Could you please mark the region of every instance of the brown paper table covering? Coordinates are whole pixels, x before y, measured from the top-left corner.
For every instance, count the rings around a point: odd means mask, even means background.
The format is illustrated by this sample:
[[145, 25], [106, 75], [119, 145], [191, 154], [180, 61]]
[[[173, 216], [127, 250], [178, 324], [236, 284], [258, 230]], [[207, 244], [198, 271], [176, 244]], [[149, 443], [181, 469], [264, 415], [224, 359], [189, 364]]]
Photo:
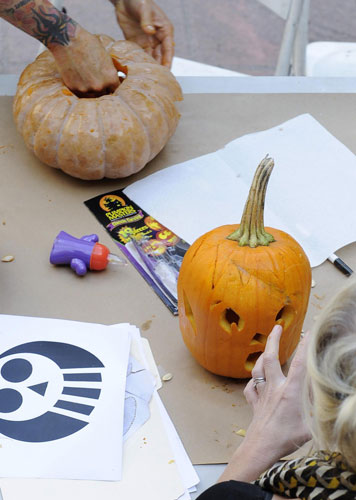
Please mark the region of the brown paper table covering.
[[[116, 246], [82, 202], [107, 191], [121, 188], [160, 169], [216, 150], [241, 135], [269, 128], [305, 112], [309, 113], [356, 154], [356, 94], [188, 94], [180, 106], [182, 117], [177, 131], [164, 150], [142, 171], [129, 179], [88, 182], [75, 179], [42, 164], [26, 148], [13, 123], [10, 97], [0, 97], [0, 166], [1, 170], [0, 257], [10, 254], [16, 256], [12, 263], [0, 263], [0, 312], [7, 314], [48, 317], [108, 324], [127, 322], [137, 325], [148, 339], [161, 372], [171, 372], [174, 379], [165, 383], [160, 391], [164, 403], [194, 464], [219, 463], [227, 462], [242, 439], [234, 432], [241, 428], [247, 428], [251, 415], [242, 393], [245, 383], [214, 376], [196, 364], [182, 342], [177, 318], [172, 315], [131, 264], [120, 270], [88, 274], [80, 279], [69, 267], [57, 268], [49, 264], [49, 255], [54, 238], [61, 229], [79, 237], [96, 231], [101, 241], [116, 253]], [[312, 289], [309, 309], [304, 327], [309, 329], [331, 295], [348, 280], [330, 262], [312, 270], [316, 286]], [[351, 244], [336, 253], [356, 270], [356, 244]]]

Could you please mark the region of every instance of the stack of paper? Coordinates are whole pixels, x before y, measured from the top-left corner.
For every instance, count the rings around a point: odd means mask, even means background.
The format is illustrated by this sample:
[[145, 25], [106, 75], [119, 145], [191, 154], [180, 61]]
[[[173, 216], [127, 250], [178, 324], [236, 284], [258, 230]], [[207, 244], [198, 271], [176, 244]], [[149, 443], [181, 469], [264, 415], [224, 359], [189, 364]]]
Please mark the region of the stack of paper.
[[79, 498], [93, 499], [142, 498], [160, 500], [189, 499], [189, 491], [199, 480], [157, 392], [161, 384], [159, 375], [147, 342], [136, 327], [126, 324], [107, 326], [58, 320], [8, 316], [0, 316], [0, 431], [1, 473], [0, 486], [4, 500], [33, 499], [73, 500]]

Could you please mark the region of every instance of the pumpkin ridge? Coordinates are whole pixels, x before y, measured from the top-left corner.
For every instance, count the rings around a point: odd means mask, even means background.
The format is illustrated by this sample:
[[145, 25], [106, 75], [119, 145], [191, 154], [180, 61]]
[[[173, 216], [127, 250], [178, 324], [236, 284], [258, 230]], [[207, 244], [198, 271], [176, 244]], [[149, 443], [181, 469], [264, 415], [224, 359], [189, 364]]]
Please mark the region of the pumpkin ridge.
[[[125, 88], [121, 90], [121, 98], [127, 103], [134, 108], [137, 106], [142, 106], [141, 102], [145, 108], [151, 107], [147, 121], [147, 128], [149, 132], [150, 140], [150, 147], [151, 151], [150, 160], [160, 151], [162, 150], [165, 144], [164, 139], [169, 133], [169, 126], [166, 115], [160, 103], [149, 96], [143, 91], [132, 86], [129, 88]], [[148, 127], [151, 122], [156, 126], [153, 127]], [[139, 95], [140, 103], [137, 102], [137, 98]], [[152, 108], [155, 108], [153, 113]], [[160, 124], [157, 122], [160, 120]]]
[[158, 68], [156, 64], [134, 62], [127, 65], [128, 69], [132, 71], [130, 75], [132, 79], [138, 78], [141, 80], [146, 78], [150, 80], [160, 86], [171, 94], [171, 98], [176, 101], [182, 101], [182, 94], [180, 86], [174, 78], [172, 78], [172, 75], [168, 68], [160, 65], [159, 64]]
[[[129, 102], [125, 96], [125, 91], [129, 91], [136, 90], [133, 87], [125, 89], [125, 90], [120, 97], [121, 99], [131, 110], [133, 112], [140, 122], [145, 131], [146, 136], [148, 141], [150, 151], [148, 157], [148, 162], [164, 147], [164, 143], [158, 150], [156, 144], [152, 144], [151, 138], [146, 125], [142, 119], [131, 104], [129, 107]], [[156, 104], [161, 108], [161, 115], [167, 125], [167, 134], [169, 129], [168, 121], [166, 117], [163, 109], [161, 105], [152, 99], [148, 98], [146, 94], [142, 91], [137, 90], [137, 92], [140, 93]], [[114, 96], [117, 97], [119, 96]]]
[[[32, 139], [31, 141], [27, 140], [26, 142], [26, 137], [27, 121], [34, 123], [33, 115], [36, 107], [41, 105], [41, 101], [43, 107], [46, 103], [45, 98], [44, 98], [37, 102], [26, 116], [23, 123], [23, 132], [26, 143], [30, 149], [34, 150], [34, 146], [37, 134], [40, 129], [41, 123], [43, 123], [51, 112], [54, 106], [56, 106], [56, 102], [50, 99], [49, 107], [46, 113], [41, 121], [39, 119], [37, 123], [36, 122], [37, 128], [33, 125], [32, 128]], [[31, 130], [31, 126], [29, 123], [29, 127]], [[49, 97], [47, 96], [47, 102]]]
[[[270, 261], [273, 268], [273, 275], [275, 276], [276, 280], [280, 282], [281, 281], [280, 274], [280, 265], [277, 265], [276, 259], [280, 258], [282, 254], [281, 253], [281, 252], [276, 253], [275, 249], [273, 247], [269, 246], [266, 249], [266, 254], [269, 258]], [[285, 279], [285, 271], [284, 269], [283, 281], [284, 283]]]
[[286, 265], [285, 270], [286, 274], [292, 271], [297, 272], [299, 276], [299, 281], [302, 282], [301, 274], [301, 264], [300, 266], [301, 255], [306, 258], [305, 254], [302, 248], [296, 240], [292, 239], [289, 236], [288, 241], [288, 248], [284, 247], [278, 250], [284, 254], [288, 251], [288, 256], [291, 251], [294, 256], [298, 261], [291, 264]]
[[[224, 264], [222, 269], [219, 269], [219, 273], [218, 272], [218, 268], [219, 267], [215, 266], [214, 271], [214, 275], [218, 274], [220, 275], [218, 277], [214, 279], [215, 286], [214, 287], [218, 284], [221, 278], [225, 275], [226, 271], [226, 267], [230, 265], [235, 265], [235, 261], [233, 257], [236, 253], [236, 247], [232, 246], [229, 253], [227, 254], [226, 255], [226, 259], [224, 260]], [[226, 248], [226, 244], [227, 242], [225, 238], [224, 240], [217, 244], [220, 248], [222, 245], [224, 249]]]
[[304, 254], [304, 250], [302, 248], [299, 244], [299, 243], [294, 240], [293, 243], [297, 243], [297, 245], [294, 244], [290, 249], [294, 253], [295, 257], [300, 258], [300, 255], [303, 254]]
[[249, 284], [249, 279], [253, 278], [259, 283], [268, 288], [272, 288], [273, 290], [282, 294], [284, 293], [283, 289], [281, 288], [276, 284], [271, 281], [268, 281], [263, 277], [254, 272], [253, 273], [254, 269], [246, 269], [238, 265], [238, 270], [240, 274], [243, 270], [249, 278], [247, 282], [243, 283], [242, 279], [241, 282], [245, 286]]
[[[47, 115], [41, 122], [34, 139], [33, 148], [34, 153], [41, 161], [54, 168], [58, 168], [57, 159], [57, 143], [59, 131], [58, 125], [61, 125], [63, 119], [73, 104], [73, 99], [62, 95], [60, 99], [53, 99], [55, 105], [52, 109], [52, 113]], [[57, 116], [61, 117], [61, 119], [57, 120]]]
[[[243, 263], [239, 260], [232, 259], [231, 261], [238, 270], [242, 269], [245, 273], [250, 275], [250, 276], [263, 281], [263, 277], [260, 273], [261, 273], [261, 269], [256, 269], [256, 265], [251, 266], [249, 260], [244, 259]], [[269, 258], [271, 265], [268, 269], [268, 271], [262, 271], [265, 272], [272, 273], [276, 279], [277, 282], [280, 281], [280, 276], [275, 261], [276, 254], [274, 249], [270, 246], [264, 247], [264, 252]], [[240, 254], [247, 258], [247, 253]], [[253, 264], [255, 264], [255, 260], [253, 260]], [[243, 247], [237, 247], [240, 248], [243, 250]]]
[[[129, 113], [131, 112], [136, 118], [138, 122], [139, 122], [146, 138], [146, 148], [147, 152], [146, 156], [144, 160], [144, 165], [148, 162], [151, 155], [151, 153], [150, 138], [146, 127], [139, 116], [138, 115], [132, 107], [128, 106], [128, 105], [125, 100], [120, 97], [119, 98], [123, 103]], [[133, 144], [134, 149], [134, 153], [136, 152], [137, 148], [137, 143], [135, 140]], [[116, 99], [119, 96], [115, 96]]]
[[[279, 253], [282, 255], [284, 260], [284, 255], [288, 252], [287, 256], [291, 252], [293, 253], [294, 257], [300, 261], [300, 253], [301, 247], [295, 245], [296, 242], [288, 238], [288, 247], [279, 248]], [[288, 265], [285, 261], [284, 268], [284, 273], [285, 275], [293, 271], [298, 273], [299, 280], [301, 282], [300, 271], [301, 273], [300, 262], [293, 262], [291, 265], [288, 261]], [[272, 259], [272, 254], [269, 250], [272, 248], [268, 247], [267, 253]], [[275, 256], [273, 256], [273, 262], [275, 262]], [[277, 274], [278, 276], [278, 269]]]
[[193, 249], [195, 250], [191, 258], [191, 261], [193, 261], [193, 260], [199, 251], [201, 247], [204, 243], [207, 238], [207, 234], [205, 234], [198, 240], [197, 241], [198, 245], [197, 248]]
[[106, 165], [106, 143], [104, 138], [103, 119], [101, 112], [101, 109], [99, 105], [99, 101], [96, 101], [96, 112], [98, 124], [99, 131], [101, 139], [102, 150], [103, 156], [103, 163], [102, 168], [105, 173]]
[[[57, 92], [61, 87], [59, 84], [55, 84], [47, 89], [44, 93], [40, 94], [40, 96], [32, 102], [25, 103], [24, 107], [21, 107], [22, 105], [20, 101], [25, 98], [25, 93], [20, 96], [18, 100], [14, 101], [15, 108], [14, 112], [17, 120], [17, 127], [20, 133], [22, 134], [23, 125], [26, 117], [28, 113], [32, 110], [34, 106], [38, 103], [45, 97], [51, 96]], [[19, 111], [17, 108], [20, 106]], [[30, 84], [28, 91], [31, 86]]]
[[[135, 91], [143, 95], [156, 104], [160, 109], [163, 115], [169, 129], [168, 122], [168, 117], [161, 102], [158, 100], [153, 96], [147, 96], [147, 92], [143, 89], [138, 86], [133, 84], [135, 83], [130, 81], [130, 86], [126, 85], [123, 90], [128, 91]], [[124, 85], [124, 81], [123, 84], [121, 85]]]
[[221, 244], [219, 244], [216, 246], [215, 259], [213, 266], [212, 265], [213, 269], [211, 281], [211, 287], [213, 291], [215, 287], [215, 279], [217, 270], [217, 266], [219, 250]]
[[[242, 265], [238, 262], [234, 261], [231, 261], [231, 262], [237, 270], [238, 271], [239, 279], [240, 282], [239, 285], [244, 286], [248, 286], [250, 280], [253, 274]], [[247, 277], [247, 282], [246, 280], [244, 281], [243, 277]]]
[[136, 88], [134, 89], [147, 93], [150, 89], [151, 93], [150, 97], [157, 103], [159, 103], [166, 118], [169, 129], [169, 138], [173, 133], [176, 126], [175, 122], [179, 119], [180, 115], [168, 90], [162, 86], [152, 81], [150, 84], [146, 83], [146, 82], [134, 77], [130, 77], [130, 81], [127, 77], [122, 84], [126, 88]]
[[55, 162], [57, 166], [59, 163], [58, 158], [58, 154], [61, 141], [64, 129], [69, 118], [71, 113], [78, 103], [78, 100], [74, 100], [70, 107], [69, 108], [62, 122], [59, 133], [58, 134], [56, 145], [56, 149]]
[[16, 104], [17, 100], [33, 85], [50, 81], [51, 80], [56, 79], [54, 75], [50, 75], [47, 77], [42, 77], [40, 76], [35, 79], [32, 78], [24, 83], [16, 97], [15, 101], [14, 99], [14, 104]]

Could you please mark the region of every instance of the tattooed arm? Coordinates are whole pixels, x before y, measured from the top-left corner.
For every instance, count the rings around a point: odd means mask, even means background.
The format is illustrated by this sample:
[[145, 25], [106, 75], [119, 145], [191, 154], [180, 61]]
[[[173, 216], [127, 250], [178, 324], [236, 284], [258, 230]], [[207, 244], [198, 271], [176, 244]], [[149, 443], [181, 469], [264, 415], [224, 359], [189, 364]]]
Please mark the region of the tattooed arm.
[[104, 49], [97, 38], [85, 30], [71, 18], [58, 10], [47, 0], [0, 0], [0, 16], [14, 25], [40, 41], [52, 52], [64, 82], [70, 89], [80, 95], [95, 96], [104, 94], [115, 90], [119, 83], [117, 72], [110, 57]]

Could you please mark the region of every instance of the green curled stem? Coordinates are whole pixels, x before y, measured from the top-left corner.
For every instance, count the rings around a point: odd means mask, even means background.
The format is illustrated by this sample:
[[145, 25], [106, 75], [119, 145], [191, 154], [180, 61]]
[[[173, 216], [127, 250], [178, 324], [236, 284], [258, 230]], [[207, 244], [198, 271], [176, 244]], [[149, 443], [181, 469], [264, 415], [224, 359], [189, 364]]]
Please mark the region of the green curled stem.
[[267, 155], [260, 163], [256, 170], [245, 206], [239, 228], [227, 237], [227, 239], [237, 241], [240, 246], [249, 246], [252, 248], [259, 246], [267, 246], [273, 241], [275, 241], [273, 236], [265, 231], [264, 224], [264, 208], [266, 192], [269, 179], [274, 166], [274, 160]]

